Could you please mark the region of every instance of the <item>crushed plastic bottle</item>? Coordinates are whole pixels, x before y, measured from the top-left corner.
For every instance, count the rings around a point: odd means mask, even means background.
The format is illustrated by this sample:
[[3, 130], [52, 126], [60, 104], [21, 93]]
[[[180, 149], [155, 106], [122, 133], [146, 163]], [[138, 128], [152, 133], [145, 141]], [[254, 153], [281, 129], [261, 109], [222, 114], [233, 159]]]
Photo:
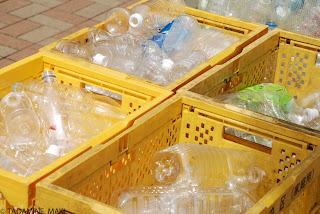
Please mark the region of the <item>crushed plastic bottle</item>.
[[198, 52], [194, 51], [190, 53], [190, 54], [187, 58], [176, 61], [177, 62], [173, 65], [171, 74], [176, 75], [178, 74], [179, 76], [177, 77], [172, 78], [174, 79], [178, 79], [183, 76], [196, 67], [206, 61], [206, 57], [202, 52]]
[[40, 122], [38, 117], [35, 112], [31, 101], [28, 97], [26, 93], [22, 92], [11, 92], [5, 96], [1, 101], [0, 106], [1, 113], [4, 118], [5, 122], [6, 129], [9, 137], [15, 139], [15, 144], [24, 144], [34, 139], [39, 135], [40, 129]]
[[130, 16], [129, 21], [130, 26], [133, 33], [137, 34], [141, 34], [162, 28], [172, 21], [181, 14], [184, 13], [185, 7], [186, 7], [184, 1], [180, 0], [151, 0], [141, 4], [134, 6], [131, 10], [132, 15]]
[[9, 171], [9, 170], [11, 166], [10, 161], [4, 158], [0, 157], [0, 169], [3, 169]]
[[211, 30], [205, 29], [201, 29], [199, 37], [198, 37], [193, 46], [193, 50], [203, 52], [206, 56], [207, 60], [213, 57], [231, 45], [239, 40], [237, 37], [222, 33], [222, 31], [221, 30], [217, 30], [209, 29]]
[[200, 30], [200, 26], [196, 19], [189, 15], [183, 14], [175, 20], [167, 34], [162, 47], [165, 53], [174, 61], [177, 59], [181, 59], [187, 57], [191, 52], [196, 39], [199, 35]]
[[61, 152], [60, 151], [61, 148], [59, 146], [55, 145], [50, 145], [46, 151], [45, 152], [43, 156], [39, 158], [36, 162], [31, 165], [26, 174], [25, 177], [28, 177], [33, 174], [40, 170], [44, 167], [48, 165], [60, 157]]
[[67, 85], [60, 85], [59, 87], [60, 91], [59, 96], [60, 99], [62, 104], [62, 108], [66, 111], [68, 115], [86, 116], [87, 115], [92, 111], [93, 107], [95, 101], [94, 100], [93, 94], [89, 92], [84, 89]]
[[157, 152], [151, 157], [152, 171], [157, 182], [163, 184], [185, 186], [193, 185], [194, 186], [223, 186], [227, 185], [230, 188], [242, 188], [246, 190], [254, 190], [264, 178], [265, 172], [257, 167], [256, 158], [252, 153], [248, 151], [214, 147], [212, 146], [185, 143], [181, 143]]
[[128, 213], [168, 213], [172, 214], [187, 213], [215, 213], [219, 214], [228, 213], [245, 213], [256, 203], [256, 198], [253, 198], [239, 189], [235, 189], [231, 190], [225, 187], [214, 187], [210, 186], [202, 187], [195, 187], [159, 186], [153, 186], [147, 187], [143, 186], [139, 187], [130, 187], [116, 191], [112, 196], [111, 203], [114, 206]]

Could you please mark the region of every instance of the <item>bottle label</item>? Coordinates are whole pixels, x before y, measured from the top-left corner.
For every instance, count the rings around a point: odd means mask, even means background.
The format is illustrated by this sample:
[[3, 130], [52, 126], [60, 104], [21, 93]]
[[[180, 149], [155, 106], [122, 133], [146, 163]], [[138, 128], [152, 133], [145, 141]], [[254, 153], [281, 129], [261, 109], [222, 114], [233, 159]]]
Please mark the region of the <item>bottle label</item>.
[[149, 39], [150, 40], [151, 40], [157, 43], [160, 48], [162, 48], [163, 43], [166, 37], [166, 35], [170, 29], [174, 21], [174, 20], [168, 24], [162, 29], [159, 31], [160, 32]]
[[264, 83], [262, 84], [261, 84], [246, 88], [238, 93], [237, 97], [245, 101], [258, 102], [262, 102], [266, 100], [267, 99], [271, 100], [275, 105], [279, 105], [284, 108], [286, 109], [290, 109], [292, 104], [293, 99], [292, 96], [289, 91], [285, 88], [279, 85], [270, 83]]

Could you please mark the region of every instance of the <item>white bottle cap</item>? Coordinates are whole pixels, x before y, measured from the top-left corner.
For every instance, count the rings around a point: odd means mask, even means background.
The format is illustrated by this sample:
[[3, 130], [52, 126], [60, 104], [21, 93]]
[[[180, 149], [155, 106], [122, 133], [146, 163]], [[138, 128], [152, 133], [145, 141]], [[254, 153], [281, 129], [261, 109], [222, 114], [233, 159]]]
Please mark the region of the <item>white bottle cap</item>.
[[129, 19], [129, 22], [130, 26], [134, 27], [138, 27], [142, 25], [144, 19], [142, 15], [138, 13], [135, 13], [131, 15]]
[[93, 56], [93, 58], [92, 62], [99, 65], [106, 66], [109, 60], [107, 59], [109, 58], [101, 54], [97, 54]]
[[168, 59], [164, 59], [162, 63], [162, 68], [167, 70], [171, 70], [174, 64], [174, 62], [172, 60]]
[[303, 110], [303, 117], [307, 120], [305, 121], [309, 122], [319, 117], [319, 111], [316, 109], [307, 108]]
[[50, 145], [46, 151], [45, 150], [45, 154], [50, 154], [55, 156], [58, 157], [60, 156], [60, 147], [56, 145]]

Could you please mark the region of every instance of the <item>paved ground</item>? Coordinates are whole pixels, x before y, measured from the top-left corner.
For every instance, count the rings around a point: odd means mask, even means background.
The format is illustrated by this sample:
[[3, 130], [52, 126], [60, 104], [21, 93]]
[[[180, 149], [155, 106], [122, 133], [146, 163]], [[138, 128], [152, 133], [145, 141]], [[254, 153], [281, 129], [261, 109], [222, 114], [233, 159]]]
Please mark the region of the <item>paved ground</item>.
[[106, 12], [112, 8], [117, 7], [126, 7], [133, 4], [139, 0], [0, 0], [0, 68], [4, 67], [12, 63], [38, 52], [38, 49], [83, 28], [92, 26], [104, 20]]

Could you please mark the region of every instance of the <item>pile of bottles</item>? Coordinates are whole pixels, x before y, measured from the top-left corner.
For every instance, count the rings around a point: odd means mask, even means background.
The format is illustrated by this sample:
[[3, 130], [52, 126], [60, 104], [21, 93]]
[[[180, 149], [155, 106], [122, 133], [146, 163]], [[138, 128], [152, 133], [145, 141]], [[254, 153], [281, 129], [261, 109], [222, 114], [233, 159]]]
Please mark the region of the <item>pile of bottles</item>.
[[199, 65], [217, 54], [235, 42], [239, 40], [238, 38], [224, 33], [220, 30], [200, 26], [198, 22], [195, 18], [184, 13], [186, 7], [183, 0], [152, 0], [135, 6], [130, 10], [123, 8], [114, 8], [108, 14], [107, 20], [105, 24], [105, 30], [98, 28], [90, 28], [88, 32], [88, 43], [84, 44], [67, 40], [61, 40], [56, 46], [56, 50], [65, 54], [77, 57], [87, 61], [137, 76], [145, 79], [154, 81], [161, 84], [168, 85], [180, 78]]
[[157, 152], [151, 157], [152, 171], [152, 175], [155, 181], [153, 186], [142, 186], [130, 187], [116, 191], [113, 195], [111, 204], [129, 213], [232, 213], [245, 213], [256, 203], [259, 198], [253, 193], [264, 178], [266, 173], [258, 167], [256, 156], [249, 151], [186, 143], [181, 143]]
[[[207, 11], [221, 15], [227, 16], [231, 16], [268, 25], [271, 30], [276, 27], [280, 27], [284, 29], [295, 31], [318, 37], [320, 37], [320, 1], [316, 0], [304, 1], [306, 0], [257, 0], [253, 1], [247, 0], [242, 0], [240, 4], [238, 0], [199, 0], [198, 8]], [[242, 6], [246, 4], [246, 8]]]
[[[297, 100], [296, 101], [287, 89], [279, 85], [271, 83], [263, 83], [245, 89], [235, 93], [218, 96], [215, 99], [247, 109], [283, 120], [287, 121], [313, 129], [320, 130], [320, 120], [319, 116], [320, 106], [320, 90], [317, 90]], [[258, 144], [264, 144], [269, 147], [272, 147], [272, 141], [261, 138], [261, 139], [256, 138], [252, 139], [252, 135], [247, 134], [233, 129], [227, 129], [227, 133], [252, 141], [261, 142]]]
[[113, 100], [105, 96], [99, 95], [95, 95], [83, 89], [72, 86], [57, 84], [55, 73], [51, 70], [47, 70], [42, 73], [42, 80], [34, 79], [23, 83], [18, 83], [14, 85], [13, 90], [1, 99], [0, 106], [0, 168], [17, 174], [24, 177], [28, 177], [60, 157], [64, 155], [104, 130], [114, 123], [126, 117], [127, 113], [122, 109], [120, 105]]

